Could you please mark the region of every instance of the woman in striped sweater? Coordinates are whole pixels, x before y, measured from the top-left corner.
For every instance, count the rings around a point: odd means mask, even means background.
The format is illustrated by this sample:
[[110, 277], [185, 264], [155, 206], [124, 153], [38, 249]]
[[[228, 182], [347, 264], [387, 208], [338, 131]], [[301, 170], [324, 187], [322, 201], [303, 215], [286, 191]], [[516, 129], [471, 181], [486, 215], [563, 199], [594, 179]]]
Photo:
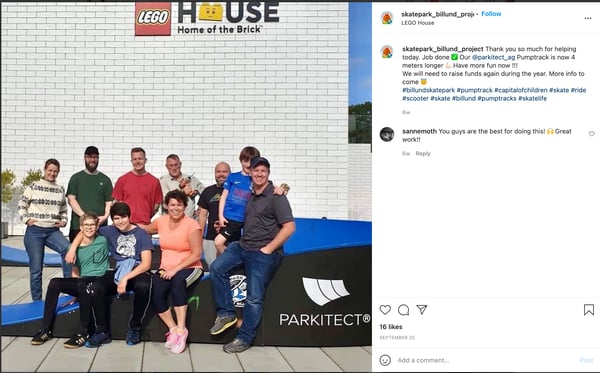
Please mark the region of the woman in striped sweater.
[[19, 219], [27, 225], [24, 237], [24, 245], [29, 258], [30, 280], [30, 290], [33, 301], [42, 301], [42, 274], [45, 245], [60, 254], [62, 258], [63, 277], [71, 277], [72, 266], [65, 261], [64, 257], [69, 247], [69, 242], [59, 229], [67, 225], [67, 205], [64, 187], [55, 182], [60, 171], [60, 164], [58, 160], [52, 158], [45, 161], [44, 176], [39, 180], [26, 187], [18, 204], [18, 211]]

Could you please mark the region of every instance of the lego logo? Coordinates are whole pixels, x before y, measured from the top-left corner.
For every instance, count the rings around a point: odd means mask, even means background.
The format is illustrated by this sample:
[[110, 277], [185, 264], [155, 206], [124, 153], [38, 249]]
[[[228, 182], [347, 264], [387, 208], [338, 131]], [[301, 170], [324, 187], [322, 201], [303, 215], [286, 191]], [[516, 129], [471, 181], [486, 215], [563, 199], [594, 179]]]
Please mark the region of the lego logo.
[[169, 10], [142, 10], [139, 14], [137, 20], [137, 24], [165, 24], [169, 19]]

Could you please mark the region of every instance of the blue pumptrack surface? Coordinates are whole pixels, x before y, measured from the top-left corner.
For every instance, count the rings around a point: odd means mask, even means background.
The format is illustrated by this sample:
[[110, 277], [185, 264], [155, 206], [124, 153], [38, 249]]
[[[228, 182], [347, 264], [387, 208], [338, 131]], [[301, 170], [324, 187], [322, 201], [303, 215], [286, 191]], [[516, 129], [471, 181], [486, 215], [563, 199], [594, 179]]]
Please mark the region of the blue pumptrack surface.
[[[21, 264], [28, 265], [29, 262], [27, 253], [24, 249], [20, 249], [14, 248], [9, 246], [1, 245], [2, 255], [1, 257], [3, 261], [12, 262]], [[52, 266], [56, 265], [61, 266], [61, 258], [59, 254], [46, 252], [44, 256], [44, 264]]]
[[285, 243], [284, 248], [285, 255], [293, 255], [316, 251], [351, 247], [368, 246], [372, 244], [372, 223], [369, 221], [356, 221], [327, 219], [295, 218], [296, 226], [296, 231], [289, 240]]
[[[2, 305], [2, 326], [12, 325], [14, 324], [31, 321], [38, 320], [42, 318], [44, 307], [44, 302], [41, 301], [27, 303], [8, 305]], [[70, 312], [79, 308], [79, 303], [75, 303], [69, 306], [61, 307], [61, 305], [72, 299], [72, 296], [61, 296], [58, 301], [57, 314], [61, 314]]]
[[[371, 245], [372, 241], [372, 223], [369, 221], [357, 221], [326, 219], [302, 218], [295, 218], [296, 227], [296, 231], [284, 246], [285, 255], [294, 255], [314, 251]], [[155, 246], [159, 246], [159, 238], [152, 238], [152, 241]]]

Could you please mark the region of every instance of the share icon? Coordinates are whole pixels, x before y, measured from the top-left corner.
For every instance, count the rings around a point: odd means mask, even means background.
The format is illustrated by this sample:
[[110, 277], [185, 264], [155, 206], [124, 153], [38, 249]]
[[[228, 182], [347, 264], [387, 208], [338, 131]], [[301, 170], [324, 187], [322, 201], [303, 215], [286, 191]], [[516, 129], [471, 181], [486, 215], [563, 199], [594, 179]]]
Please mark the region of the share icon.
[[423, 315], [427, 307], [427, 305], [417, 305], [417, 307], [419, 310], [421, 315]]

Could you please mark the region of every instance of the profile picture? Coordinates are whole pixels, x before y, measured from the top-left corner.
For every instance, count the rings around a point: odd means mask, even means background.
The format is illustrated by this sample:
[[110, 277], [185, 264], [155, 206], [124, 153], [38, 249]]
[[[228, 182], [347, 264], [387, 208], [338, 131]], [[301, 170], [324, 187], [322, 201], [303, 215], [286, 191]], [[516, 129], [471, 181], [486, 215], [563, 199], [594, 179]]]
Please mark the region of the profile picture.
[[381, 17], [382, 23], [383, 24], [392, 24], [393, 16], [391, 12], [385, 11], [387, 12], [382, 13]]
[[381, 48], [381, 54], [382, 58], [392, 58], [393, 52], [392, 47], [388, 45], [386, 45]]
[[383, 127], [380, 132], [380, 136], [382, 140], [388, 142], [392, 140], [394, 136], [394, 132], [392, 128], [388, 127]]

